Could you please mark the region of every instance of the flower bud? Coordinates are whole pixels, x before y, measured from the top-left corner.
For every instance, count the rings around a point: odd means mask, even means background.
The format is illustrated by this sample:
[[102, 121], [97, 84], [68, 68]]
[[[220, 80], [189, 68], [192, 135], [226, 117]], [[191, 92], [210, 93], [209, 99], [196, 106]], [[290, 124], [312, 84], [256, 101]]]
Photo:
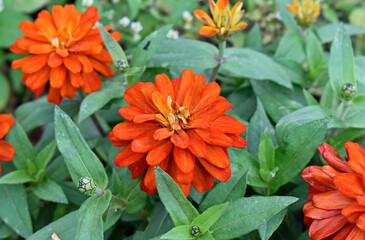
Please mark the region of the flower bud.
[[78, 189], [81, 193], [86, 194], [92, 194], [96, 189], [96, 185], [93, 179], [91, 178], [83, 177], [82, 179], [81, 177], [78, 183]]
[[192, 226], [191, 231], [191, 235], [196, 236], [194, 237], [198, 237], [200, 234], [200, 230], [198, 226]]
[[117, 69], [121, 72], [125, 72], [127, 69], [128, 68], [126, 62], [123, 60], [116, 60], [114, 64]]
[[356, 93], [356, 86], [354, 86], [354, 85], [350, 83], [347, 83], [342, 86], [342, 97], [347, 101], [351, 100], [355, 95]]

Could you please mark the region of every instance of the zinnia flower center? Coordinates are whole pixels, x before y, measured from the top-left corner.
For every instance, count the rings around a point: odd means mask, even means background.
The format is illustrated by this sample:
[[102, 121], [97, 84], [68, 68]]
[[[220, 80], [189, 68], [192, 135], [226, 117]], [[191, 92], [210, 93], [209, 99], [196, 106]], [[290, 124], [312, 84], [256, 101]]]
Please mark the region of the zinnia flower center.
[[162, 114], [157, 114], [155, 115], [155, 119], [165, 127], [170, 129], [170, 131], [177, 131], [186, 128], [188, 123], [191, 119], [190, 118], [190, 113], [188, 109], [184, 107], [180, 107], [176, 102], [172, 100], [170, 96], [168, 96], [167, 101], [168, 106], [170, 111], [165, 116]]

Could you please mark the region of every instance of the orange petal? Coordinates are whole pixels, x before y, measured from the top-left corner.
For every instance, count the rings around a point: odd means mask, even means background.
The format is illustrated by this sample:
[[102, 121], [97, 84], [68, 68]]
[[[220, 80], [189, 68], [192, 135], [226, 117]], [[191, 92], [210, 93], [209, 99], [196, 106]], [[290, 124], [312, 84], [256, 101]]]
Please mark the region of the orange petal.
[[160, 128], [155, 131], [153, 136], [155, 140], [162, 140], [168, 138], [175, 133], [173, 132], [175, 131], [171, 131], [167, 128]]
[[80, 62], [81, 62], [82, 66], [82, 68], [83, 72], [87, 73], [92, 72], [94, 68], [89, 59], [87, 56], [80, 54], [78, 54], [76, 55]]
[[190, 185], [193, 180], [194, 176], [194, 171], [188, 172], [190, 173], [185, 173], [181, 171], [174, 161], [173, 160], [171, 168], [169, 169], [169, 173], [171, 177], [175, 180], [175, 182], [187, 185]]
[[122, 151], [117, 154], [114, 160], [115, 165], [119, 167], [122, 167], [127, 166], [134, 163], [142, 158], [147, 154], [143, 153], [137, 153], [132, 151], [131, 146], [132, 145], [127, 145]]
[[23, 49], [19, 47], [18, 47], [16, 43], [15, 43], [11, 45], [9, 49], [11, 51], [14, 53], [21, 54], [28, 53], [28, 51]]
[[221, 132], [226, 133], [242, 133], [246, 131], [246, 126], [242, 123], [238, 121], [234, 118], [230, 116], [226, 115], [221, 115], [223, 116], [218, 117], [215, 121], [211, 122], [211, 126], [216, 129], [219, 129]]
[[56, 28], [54, 24], [53, 19], [49, 12], [45, 10], [43, 10], [38, 14], [38, 18], [35, 20], [35, 24], [39, 30], [44, 36], [50, 39], [54, 39], [58, 34]]
[[365, 231], [361, 229], [356, 226], [354, 226], [347, 236], [346, 240], [360, 240], [365, 239]]
[[90, 93], [99, 90], [101, 87], [101, 79], [98, 73], [95, 72], [97, 71], [93, 71], [89, 73], [82, 72], [82, 76], [84, 80], [84, 84], [82, 87], [82, 88], [86, 93]]
[[136, 179], [137, 178], [145, 171], [148, 166], [147, 162], [146, 162], [145, 158], [143, 158], [138, 161], [134, 163], [129, 165], [128, 168], [131, 171], [132, 175], [132, 179]]
[[188, 148], [196, 157], [200, 157], [203, 158], [206, 156], [207, 152], [207, 148], [206, 144], [202, 138], [193, 130], [187, 130], [186, 133], [188, 134], [190, 142], [190, 144]]
[[216, 7], [218, 11], [218, 13], [222, 13], [224, 9], [225, 10], [229, 5], [229, 0], [218, 0], [216, 4]]
[[178, 168], [184, 173], [189, 173], [193, 171], [195, 164], [195, 156], [188, 150], [181, 149], [177, 147], [174, 147], [174, 151], [173, 152], [174, 156], [174, 160]]
[[204, 90], [205, 84], [203, 83], [204, 82], [196, 79], [201, 77], [196, 77], [196, 74], [195, 76], [195, 80], [193, 83], [192, 87], [189, 88], [186, 94], [183, 104], [183, 106], [189, 109], [194, 109], [194, 108], [198, 103], [200, 100]]
[[210, 144], [213, 145], [221, 146], [227, 148], [229, 148], [230, 147], [232, 143], [232, 139], [223, 133], [218, 130], [214, 129], [195, 129], [195, 131], [205, 142]]
[[170, 111], [169, 106], [168, 106], [166, 98], [164, 97], [162, 93], [158, 92], [153, 92], [152, 95], [152, 100], [155, 106], [159, 109], [162, 114], [166, 117], [167, 115]]
[[50, 85], [54, 88], [59, 88], [63, 85], [66, 80], [67, 74], [67, 69], [62, 65], [58, 66], [60, 67], [53, 68], [51, 69], [50, 76]]
[[191, 116], [195, 119], [203, 119], [207, 121], [213, 121], [217, 119], [217, 118], [221, 116], [227, 111], [232, 108], [232, 106], [225, 98], [221, 98], [216, 101], [206, 106], [199, 110]]
[[130, 105], [141, 109], [149, 113], [155, 113], [155, 110], [148, 104], [146, 99], [143, 93], [135, 88], [131, 87], [132, 88], [129, 88], [125, 91], [124, 96], [125, 101]]
[[33, 90], [37, 89], [45, 85], [49, 81], [50, 73], [50, 68], [47, 66], [36, 72], [31, 74], [26, 78], [25, 83], [26, 86]]
[[298, 12], [297, 8], [289, 4], [286, 5], [286, 6], [288, 10], [294, 14], [295, 15], [299, 14], [298, 13]]
[[56, 49], [56, 53], [63, 57], [64, 58], [68, 56], [69, 54], [68, 49]]
[[172, 84], [170, 80], [166, 74], [159, 74], [155, 76], [155, 82], [156, 86], [165, 98], [166, 100], [169, 95], [173, 101], [174, 99], [175, 101], [175, 97], [173, 88]]
[[[40, 54], [38, 55], [33, 55], [26, 57], [26, 60], [22, 66], [22, 71], [25, 73], [32, 73], [38, 71], [44, 67], [47, 63], [49, 54]], [[14, 60], [13, 64], [15, 62]]]
[[345, 147], [349, 159], [348, 164], [353, 170], [361, 174], [365, 173], [364, 172], [365, 164], [365, 152], [363, 148], [359, 144], [348, 141], [345, 143]]
[[139, 115], [138, 115], [133, 118], [133, 122], [138, 123], [142, 123], [150, 121], [155, 119], [155, 114], [141, 114]]
[[92, 58], [89, 58], [89, 60], [93, 66], [94, 70], [96, 70], [97, 71], [103, 75], [108, 78], [113, 77], [115, 75], [112, 69], [108, 63], [102, 62], [99, 61]]
[[199, 34], [203, 36], [208, 37], [214, 36], [220, 32], [219, 29], [209, 26], [202, 26], [199, 31]]
[[19, 25], [20, 30], [24, 32], [24, 36], [33, 40], [41, 41], [44, 42], [48, 42], [48, 39], [43, 36], [40, 32], [37, 27], [33, 22], [27, 21], [22, 21]]
[[212, 175], [207, 172], [201, 165], [197, 160], [196, 162], [194, 170], [194, 178], [192, 182], [193, 186], [200, 192], [202, 193], [203, 192], [209, 190], [213, 187], [214, 183], [214, 179]]
[[68, 16], [67, 13], [63, 7], [59, 5], [54, 5], [52, 8], [52, 13], [54, 22], [56, 26], [59, 30], [61, 30], [67, 27], [68, 20]]
[[185, 131], [183, 130], [179, 130], [178, 133], [174, 133], [171, 137], [171, 141], [176, 145], [174, 146], [181, 148], [181, 149], [185, 149], [189, 146], [190, 142], [189, 138]]
[[[102, 62], [113, 62], [113, 60], [109, 53], [106, 49], [102, 49], [100, 53], [96, 54], [93, 54], [90, 56]], [[101, 43], [103, 42], [101, 38]]]
[[307, 202], [303, 207], [303, 212], [305, 217], [308, 217], [314, 219], [323, 219], [327, 218], [341, 214], [341, 210], [325, 210], [317, 208], [314, 207], [312, 203], [313, 202]]
[[196, 17], [201, 21], [206, 24], [212, 27], [215, 27], [216, 26], [214, 22], [210, 16], [205, 12], [199, 9], [197, 9], [193, 12], [195, 16]]
[[181, 75], [181, 79], [180, 79], [178, 88], [177, 92], [176, 101], [180, 106], [182, 106], [184, 102], [186, 93], [188, 92], [189, 88], [191, 88], [195, 79], [193, 71], [189, 69], [185, 69], [182, 73]]
[[74, 98], [76, 94], [76, 88], [73, 86], [72, 85], [70, 80], [68, 78], [63, 85], [62, 85], [60, 89], [61, 91], [60, 90], [61, 97]]
[[118, 138], [114, 136], [113, 132], [109, 132], [108, 136], [108, 140], [111, 140], [114, 146], [119, 147], [123, 147], [129, 145], [131, 141], [129, 140], [121, 140]]
[[17, 46], [22, 49], [28, 51], [29, 51], [29, 50], [33, 45], [37, 45], [46, 44], [43, 42], [41, 42], [34, 40], [22, 37], [19, 37], [16, 41]]
[[58, 67], [59, 66], [63, 63], [63, 58], [60, 56], [55, 52], [54, 52], [50, 54], [47, 62], [49, 67], [54, 68]]
[[15, 152], [15, 148], [10, 144], [2, 140], [0, 140], [0, 161], [11, 161], [13, 159]]
[[50, 44], [36, 44], [38, 45], [33, 45], [29, 48], [29, 52], [35, 54], [43, 54], [52, 53], [50, 52], [54, 51], [54, 47]]
[[211, 82], [210, 83], [206, 85], [203, 91], [202, 97], [201, 97], [199, 102], [193, 110], [192, 112], [195, 112], [206, 106], [215, 101], [216, 101], [220, 94], [221, 89], [217, 82]]
[[365, 191], [362, 180], [362, 177], [357, 174], [353, 173], [341, 173], [337, 175], [336, 175], [333, 181], [339, 191], [345, 195], [351, 198], [355, 198], [357, 195], [361, 195], [365, 193]]
[[230, 162], [228, 156], [224, 150], [220, 147], [215, 146], [208, 144], [207, 145], [207, 152], [205, 158], [209, 163], [219, 168], [227, 168], [230, 166]]
[[350, 167], [349, 167], [345, 161], [343, 161], [339, 154], [334, 150], [332, 146], [326, 143], [321, 144], [323, 145], [318, 146], [318, 149], [326, 162], [327, 162], [327, 164], [338, 170], [338, 171], [351, 173], [352, 172], [353, 172]]
[[225, 134], [228, 136], [232, 139], [232, 147], [234, 147], [243, 148], [247, 146], [247, 142], [241, 137], [240, 138], [239, 134]]
[[149, 166], [141, 182], [141, 189], [145, 191], [150, 195], [156, 192], [157, 191], [155, 177], [154, 170], [154, 166]]
[[68, 70], [74, 73], [79, 73], [81, 70], [81, 63], [77, 57], [74, 54], [70, 54], [68, 57], [64, 58], [64, 64]]
[[141, 109], [137, 107], [131, 106], [127, 106], [119, 109], [118, 113], [123, 117], [128, 120], [133, 121], [134, 117], [136, 117], [138, 115], [146, 113]]
[[137, 152], [145, 152], [149, 151], [154, 148], [160, 144], [160, 141], [156, 141], [153, 137], [153, 135], [155, 131], [155, 129], [154, 129], [140, 135], [132, 141], [131, 146], [132, 144], [132, 151]]
[[117, 124], [113, 129], [113, 135], [122, 140], [132, 140], [142, 134], [149, 131], [153, 130], [157, 128], [157, 125], [153, 123], [150, 123], [136, 124], [132, 122], [124, 122]]
[[244, 22], [242, 22], [234, 26], [229, 29], [229, 32], [234, 32], [242, 30], [246, 28], [248, 24]]
[[156, 147], [149, 151], [147, 155], [146, 160], [149, 165], [156, 165], [162, 162], [170, 153], [173, 147], [173, 145], [170, 140], [166, 139], [168, 140], [161, 141], [161, 143]]
[[220, 168], [217, 167], [213, 165], [201, 158], [199, 158], [199, 161], [206, 171], [210, 174], [215, 178], [220, 181], [224, 182], [228, 180], [231, 176], [231, 171], [230, 167], [224, 169]]
[[314, 220], [309, 229], [309, 235], [311, 239], [313, 239], [318, 240], [323, 239], [333, 234], [338, 231], [346, 224], [347, 224], [347, 218], [341, 215], [337, 215], [326, 219], [318, 220]]
[[81, 73], [74, 73], [70, 71], [68, 71], [68, 75], [70, 80], [73, 87], [78, 88], [82, 87], [84, 84], [84, 80]]
[[60, 104], [62, 100], [62, 98], [60, 94], [60, 89], [55, 89], [57, 88], [50, 87], [49, 90], [47, 100], [50, 102], [52, 102], [56, 104]]
[[155, 111], [155, 112], [159, 112], [158, 108], [155, 105], [152, 99], [152, 95], [154, 92], [158, 92], [158, 90], [156, 86], [152, 83], [151, 82], [147, 82], [141, 85], [141, 90], [143, 94], [144, 95], [147, 102]]
[[329, 192], [319, 193], [314, 195], [313, 198], [313, 204], [315, 207], [327, 210], [343, 209], [351, 205], [355, 200], [348, 197], [342, 194], [341, 192], [337, 191], [327, 191]]

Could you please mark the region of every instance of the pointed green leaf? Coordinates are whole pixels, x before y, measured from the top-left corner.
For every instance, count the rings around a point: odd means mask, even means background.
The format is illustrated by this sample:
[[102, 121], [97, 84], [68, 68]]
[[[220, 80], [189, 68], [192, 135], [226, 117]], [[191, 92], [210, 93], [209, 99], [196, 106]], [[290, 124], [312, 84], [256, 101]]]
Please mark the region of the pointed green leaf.
[[37, 155], [34, 162], [38, 170], [44, 170], [49, 162], [52, 158], [55, 152], [56, 148], [56, 143], [57, 142], [53, 141], [49, 144], [39, 153]]
[[113, 38], [108, 31], [107, 32], [101, 24], [99, 27], [100, 36], [102, 37], [104, 43], [114, 62], [116, 62], [122, 60], [128, 69], [128, 62], [126, 58], [125, 54], [122, 48]]
[[34, 180], [34, 179], [29, 175], [27, 170], [16, 170], [5, 175], [0, 178], [0, 184], [18, 184], [30, 182]]
[[329, 63], [329, 73], [331, 85], [334, 91], [339, 99], [344, 100], [342, 93], [342, 88], [345, 83], [350, 83], [356, 86], [355, 74], [354, 67], [354, 57], [352, 45], [351, 40], [345, 29], [343, 25], [340, 25], [338, 29], [334, 40], [331, 46], [331, 49]]
[[289, 205], [297, 201], [297, 198], [291, 197], [281, 197], [275, 196], [273, 197], [252, 197], [240, 199], [229, 204], [222, 216], [212, 227], [210, 230], [214, 238], [218, 240], [223, 239], [232, 239], [241, 236], [258, 228], [276, 214]]
[[25, 169], [27, 168], [27, 159], [33, 160], [35, 158], [36, 154], [31, 142], [30, 141], [21, 125], [20, 125], [17, 121], [13, 127], [12, 127], [7, 135], [7, 139], [10, 144], [15, 148], [16, 152], [14, 156], [13, 162], [15, 166], [18, 170]]
[[195, 239], [197, 238], [190, 234], [190, 229], [192, 228], [188, 225], [181, 225], [183, 226], [178, 226], [174, 228], [162, 236], [160, 239], [179, 240], [184, 239], [188, 240]]
[[228, 202], [223, 204], [211, 207], [205, 211], [193, 221], [190, 225], [192, 228], [192, 226], [196, 226], [200, 229], [200, 233], [203, 234], [208, 231], [211, 226], [220, 218], [227, 207], [228, 206]]
[[264, 224], [258, 228], [259, 233], [262, 240], [269, 240], [269, 239], [271, 236], [280, 225], [284, 218], [287, 212], [287, 209], [284, 209], [282, 210], [271, 218]]
[[27, 240], [50, 240], [53, 233], [56, 233], [60, 239], [72, 239], [75, 235], [76, 225], [77, 211], [74, 211], [60, 218], [39, 230], [28, 238]]
[[106, 187], [108, 183], [107, 175], [105, 171], [104, 167], [100, 161], [96, 156], [91, 150], [82, 136], [79, 129], [66, 113], [64, 113], [57, 105], [55, 108], [55, 129], [56, 141], [59, 149], [65, 161], [70, 173], [72, 179], [75, 185], [77, 186], [79, 179], [83, 177], [87, 177], [91, 178], [95, 181], [96, 185], [102, 187]]
[[29, 212], [26, 192], [23, 185], [0, 185], [0, 218], [19, 235], [25, 238], [29, 237], [32, 233], [32, 224]]
[[308, 31], [306, 37], [306, 49], [308, 68], [308, 74], [310, 78], [314, 81], [319, 75], [323, 69], [324, 65], [323, 56], [323, 51], [322, 44], [321, 42], [313, 32], [314, 31]]
[[30, 188], [33, 193], [38, 197], [41, 199], [48, 201], [59, 203], [67, 204], [69, 202], [68, 201], [65, 194], [60, 186], [55, 182], [49, 179], [45, 179], [44, 181], [38, 183], [31, 186]]
[[106, 190], [106, 192], [101, 196], [94, 195], [84, 202], [80, 208], [77, 215], [77, 223], [76, 234], [74, 238], [76, 240], [81, 240], [79, 239], [88, 240], [98, 240], [103, 239], [103, 226], [102, 215], [107, 209], [109, 205], [112, 195], [110, 190]]
[[275, 167], [275, 161], [274, 163], [275, 157], [275, 148], [272, 141], [267, 129], [266, 129], [263, 134], [260, 141], [258, 154], [260, 166], [260, 169], [273, 170]]
[[171, 177], [157, 166], [156, 165], [155, 170], [156, 181], [158, 192], [160, 198], [170, 215], [175, 225], [175, 226], [186, 225], [190, 224], [199, 214], [193, 205], [187, 200], [179, 186], [177, 185]]

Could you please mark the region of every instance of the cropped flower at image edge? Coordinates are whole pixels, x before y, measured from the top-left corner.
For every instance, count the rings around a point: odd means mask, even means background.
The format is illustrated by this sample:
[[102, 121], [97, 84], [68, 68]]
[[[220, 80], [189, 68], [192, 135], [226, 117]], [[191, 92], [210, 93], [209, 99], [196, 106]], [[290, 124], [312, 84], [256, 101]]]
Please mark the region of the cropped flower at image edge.
[[[5, 136], [8, 132], [15, 122], [12, 116], [8, 114], [0, 114], [0, 157], [0, 161], [10, 161], [14, 158], [15, 150], [13, 146], [5, 141], [1, 139], [5, 137]], [[0, 166], [0, 176], [1, 174], [1, 164]]]
[[122, 107], [118, 112], [128, 121], [117, 124], [109, 134], [109, 138], [115, 146], [125, 148], [115, 156], [115, 164], [119, 167], [128, 166], [134, 180], [144, 173], [140, 188], [150, 194], [157, 192], [154, 171], [154, 166], [157, 165], [171, 176], [181, 188], [187, 197], [192, 184], [200, 192], [208, 190], [214, 185], [214, 178], [224, 182], [230, 178], [231, 174], [230, 163], [227, 148], [232, 147], [246, 147], [246, 141], [238, 135], [246, 131], [244, 124], [225, 114], [232, 106], [224, 97], [220, 96], [220, 87], [215, 81], [206, 85], [206, 78], [187, 69], [182, 72], [181, 78], [176, 78], [170, 81], [167, 75], [161, 74], [155, 77], [156, 86], [150, 82], [145, 83], [139, 82], [125, 91], [124, 98], [130, 106]]
[[[101, 79], [98, 72], [106, 77], [113, 77], [114, 73], [108, 63], [112, 61], [111, 57], [107, 50], [103, 48], [103, 41], [100, 35], [98, 28], [94, 28], [97, 21], [101, 18], [97, 12], [97, 8], [93, 7], [88, 8], [82, 15], [80, 11], [76, 10], [74, 5], [65, 5], [65, 7], [58, 5], [52, 6], [52, 14], [45, 10], [41, 11], [34, 23], [27, 21], [21, 22], [19, 26], [24, 33], [24, 37], [20, 37], [10, 48], [13, 53], [24, 54], [29, 53], [30, 55], [12, 62], [12, 68], [22, 70], [24, 85], [31, 89], [38, 97], [44, 91], [49, 81], [48, 101], [60, 104], [63, 97], [74, 98], [77, 88], [81, 88], [87, 93], [99, 90], [101, 86]], [[120, 40], [120, 34], [117, 32], [110, 33], [116, 41]], [[106, 30], [110, 30], [110, 27], [105, 27]]]
[[301, 175], [309, 185], [309, 191], [308, 202], [303, 206], [304, 218], [304, 222], [309, 228], [309, 236], [314, 240], [328, 239], [339, 240], [365, 240], [365, 151], [359, 144], [347, 141], [345, 147], [347, 154], [347, 162], [343, 161], [339, 155], [330, 145], [325, 143], [318, 147], [321, 154], [328, 165], [323, 167], [315, 166], [310, 166], [304, 169]]

